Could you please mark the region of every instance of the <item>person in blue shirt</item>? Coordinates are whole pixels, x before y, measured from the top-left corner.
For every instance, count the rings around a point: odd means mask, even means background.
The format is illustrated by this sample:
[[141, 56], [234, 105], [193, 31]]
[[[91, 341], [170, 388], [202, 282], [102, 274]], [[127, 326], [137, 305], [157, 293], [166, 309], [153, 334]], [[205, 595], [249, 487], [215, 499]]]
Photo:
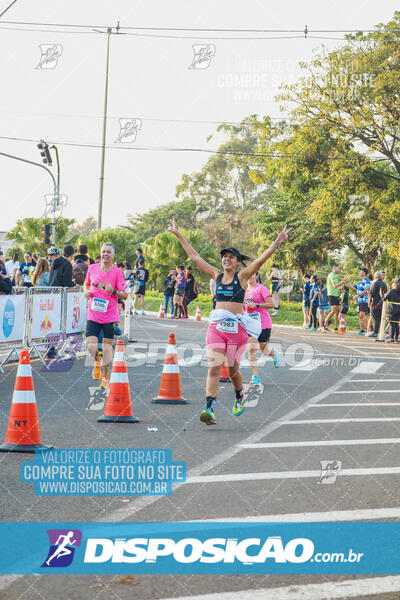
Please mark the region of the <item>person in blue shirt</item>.
[[21, 281], [21, 284], [26, 287], [32, 287], [32, 279], [34, 271], [36, 266], [36, 262], [34, 261], [30, 252], [25, 252], [24, 257], [24, 262], [21, 263], [17, 273], [18, 280]]
[[303, 327], [308, 329], [308, 324], [310, 316], [310, 290], [311, 288], [310, 275], [306, 273], [303, 277], [303, 312], [304, 318]]
[[319, 291], [318, 278], [315, 274], [311, 278], [311, 285], [309, 299], [310, 297], [310, 312], [309, 329], [315, 331], [318, 329], [318, 323], [317, 312], [319, 304]]
[[367, 317], [369, 314], [368, 299], [368, 295], [371, 288], [371, 282], [368, 276], [368, 268], [362, 267], [359, 274], [360, 280], [354, 285], [348, 284], [350, 288], [357, 292], [353, 299], [357, 302], [358, 308], [358, 315], [360, 327], [360, 331], [356, 335], [364, 335], [367, 331]]

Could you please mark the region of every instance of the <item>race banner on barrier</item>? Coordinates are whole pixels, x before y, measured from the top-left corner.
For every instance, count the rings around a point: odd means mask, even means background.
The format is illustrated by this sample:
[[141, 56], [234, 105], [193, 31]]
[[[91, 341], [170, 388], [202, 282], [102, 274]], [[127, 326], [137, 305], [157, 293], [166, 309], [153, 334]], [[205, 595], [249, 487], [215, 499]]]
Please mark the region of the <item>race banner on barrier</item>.
[[24, 332], [25, 310], [25, 302], [26, 298], [25, 294], [17, 295], [0, 296], [0, 343], [22, 341]]
[[32, 299], [32, 314], [31, 339], [40, 338], [53, 334], [57, 334], [61, 332], [61, 319], [62, 295], [53, 293], [45, 293], [41, 294], [33, 294]]
[[85, 330], [87, 311], [87, 301], [82, 291], [75, 292], [67, 292], [66, 317], [66, 334], [81, 332]]

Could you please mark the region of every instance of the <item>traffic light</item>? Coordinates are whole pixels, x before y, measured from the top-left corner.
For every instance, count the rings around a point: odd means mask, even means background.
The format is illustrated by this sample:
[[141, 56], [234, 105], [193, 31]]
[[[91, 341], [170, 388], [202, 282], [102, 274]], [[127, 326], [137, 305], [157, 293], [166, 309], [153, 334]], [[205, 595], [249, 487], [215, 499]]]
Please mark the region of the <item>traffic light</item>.
[[51, 244], [50, 232], [51, 234], [51, 224], [43, 224], [42, 227], [43, 240], [46, 246]]
[[43, 163], [47, 164], [52, 167], [52, 160], [48, 145], [45, 141], [41, 140], [41, 142], [36, 146], [39, 148]]

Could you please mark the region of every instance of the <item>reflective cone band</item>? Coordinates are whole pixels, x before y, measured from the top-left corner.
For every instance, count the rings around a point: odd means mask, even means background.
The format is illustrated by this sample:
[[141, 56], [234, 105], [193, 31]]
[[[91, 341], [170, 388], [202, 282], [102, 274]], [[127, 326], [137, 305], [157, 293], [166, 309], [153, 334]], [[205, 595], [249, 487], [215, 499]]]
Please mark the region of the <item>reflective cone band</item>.
[[343, 314], [341, 314], [340, 324], [339, 328], [339, 332], [340, 334], [344, 334], [346, 331], [346, 316]]
[[160, 306], [159, 312], [158, 314], [158, 318], [165, 318], [165, 312], [164, 303], [162, 302]]
[[39, 422], [39, 417], [37, 408], [29, 352], [23, 349], [20, 354], [19, 362], [10, 412], [8, 426], [5, 443], [0, 447], [0, 451], [8, 451], [30, 453], [37, 451], [50, 450], [55, 446], [46, 446], [41, 443], [41, 436]]
[[183, 398], [180, 376], [177, 352], [176, 347], [175, 335], [170, 333], [163, 368], [158, 396], [152, 400], [152, 403], [161, 404], [186, 404], [189, 402]]
[[201, 313], [200, 306], [197, 306], [195, 318], [195, 321], [201, 321]]
[[229, 374], [227, 368], [225, 360], [222, 366], [219, 381], [222, 382], [229, 382], [230, 380]]
[[124, 356], [124, 342], [118, 339], [115, 353], [105, 406], [104, 415], [98, 418], [98, 422], [114, 422], [135, 423], [140, 422], [138, 418], [133, 416], [132, 406], [127, 366]]

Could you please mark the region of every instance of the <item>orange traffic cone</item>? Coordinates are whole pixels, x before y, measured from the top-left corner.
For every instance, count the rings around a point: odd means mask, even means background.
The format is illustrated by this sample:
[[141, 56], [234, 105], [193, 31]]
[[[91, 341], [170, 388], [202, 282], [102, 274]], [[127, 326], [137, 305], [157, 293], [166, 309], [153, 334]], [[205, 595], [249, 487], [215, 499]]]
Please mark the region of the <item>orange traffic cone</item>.
[[124, 341], [118, 339], [114, 358], [108, 392], [105, 405], [104, 415], [97, 419], [98, 422], [114, 422], [135, 423], [139, 422], [139, 418], [133, 416], [129, 382], [126, 362], [124, 356]]
[[20, 355], [17, 374], [9, 417], [8, 428], [5, 443], [0, 447], [0, 451], [10, 451], [28, 453], [52, 449], [55, 446], [46, 446], [41, 443], [41, 438], [38, 412], [37, 408], [29, 354], [28, 350], [22, 350]]
[[219, 381], [222, 382], [229, 382], [230, 380], [229, 374], [227, 368], [225, 360], [223, 365], [222, 366]]
[[346, 316], [343, 314], [341, 314], [340, 324], [339, 328], [339, 332], [340, 334], [344, 334], [346, 331]]
[[161, 404], [186, 404], [189, 402], [183, 398], [176, 345], [175, 337], [174, 334], [170, 334], [164, 362], [159, 391], [157, 398], [153, 398], [152, 403]]
[[159, 312], [158, 314], [158, 318], [165, 318], [165, 314], [164, 303], [162, 302], [160, 306]]
[[195, 318], [195, 321], [201, 321], [201, 313], [200, 306], [197, 306]]

